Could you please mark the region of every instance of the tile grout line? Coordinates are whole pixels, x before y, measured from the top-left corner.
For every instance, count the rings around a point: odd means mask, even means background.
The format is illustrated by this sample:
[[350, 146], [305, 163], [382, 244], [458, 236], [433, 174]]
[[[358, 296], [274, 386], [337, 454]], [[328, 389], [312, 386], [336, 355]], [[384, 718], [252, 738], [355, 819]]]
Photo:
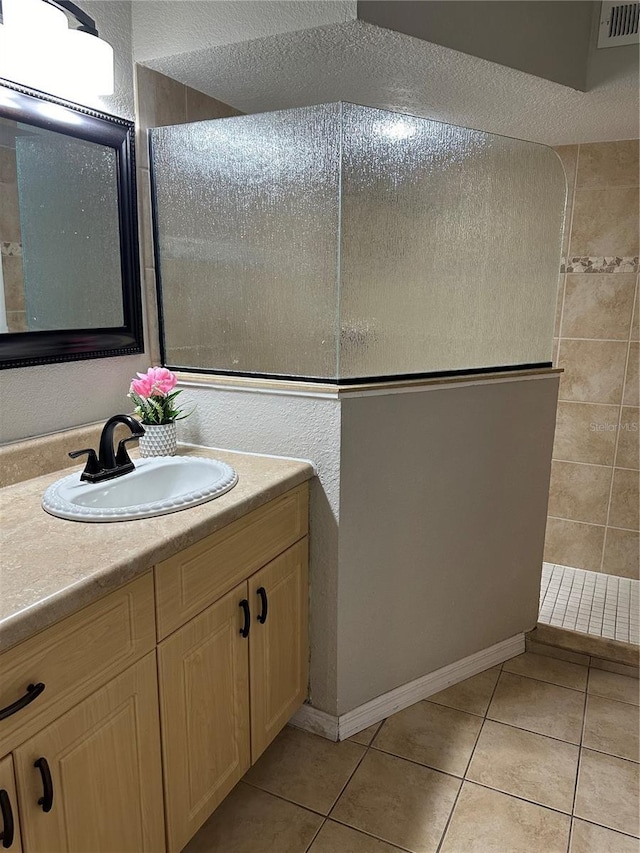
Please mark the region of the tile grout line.
[[588, 692], [591, 668], [589, 664], [587, 675], [587, 681], [585, 689], [585, 696], [583, 708], [583, 716], [581, 729], [580, 742], [578, 748], [578, 761], [577, 763], [573, 797], [571, 808], [571, 818], [570, 829], [567, 853], [570, 853], [571, 837], [572, 839], [579, 779], [582, 760], [582, 754], [584, 735], [586, 724]]
[[482, 723], [465, 769], [460, 786], [455, 798], [436, 851], [436, 853], [440, 853], [443, 844], [457, 806], [463, 787], [466, 780], [466, 776], [487, 718], [488, 711], [496, 691], [504, 666], [504, 661], [500, 667], [497, 677], [482, 718]]
[[611, 480], [607, 508], [607, 515], [603, 539], [602, 553], [600, 571], [604, 571], [605, 555], [608, 529], [611, 512], [611, 506], [613, 494], [614, 482], [622, 419], [626, 384], [629, 369], [631, 354], [631, 337], [638, 287], [638, 279], [636, 276], [636, 281], [632, 305], [631, 317], [629, 321], [627, 336], [627, 351], [622, 379], [622, 384], [618, 414], [618, 427], [616, 431], [613, 453], [613, 460], [611, 474]]

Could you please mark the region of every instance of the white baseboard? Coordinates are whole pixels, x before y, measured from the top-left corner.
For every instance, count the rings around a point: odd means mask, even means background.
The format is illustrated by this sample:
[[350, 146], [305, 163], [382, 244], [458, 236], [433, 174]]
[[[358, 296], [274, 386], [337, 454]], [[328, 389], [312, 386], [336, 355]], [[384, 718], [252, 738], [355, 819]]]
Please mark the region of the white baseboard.
[[303, 705], [292, 718], [289, 724], [335, 741], [344, 740], [395, 713], [446, 688], [507, 660], [525, 651], [525, 635], [522, 633], [494, 645], [381, 695], [338, 717], [317, 709], [310, 705]]

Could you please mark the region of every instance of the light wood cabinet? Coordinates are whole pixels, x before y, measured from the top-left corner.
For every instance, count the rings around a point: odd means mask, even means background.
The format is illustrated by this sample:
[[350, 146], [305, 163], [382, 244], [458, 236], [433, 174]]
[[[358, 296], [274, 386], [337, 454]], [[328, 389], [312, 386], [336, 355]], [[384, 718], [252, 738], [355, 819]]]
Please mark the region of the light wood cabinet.
[[14, 751], [24, 849], [31, 853], [156, 853], [164, 850], [164, 831], [155, 653], [151, 653]]
[[158, 640], [163, 639], [196, 615], [307, 534], [308, 528], [308, 486], [304, 484], [269, 502], [161, 563], [155, 567], [158, 633]]
[[[249, 579], [249, 600], [256, 615], [251, 628], [250, 637], [251, 755], [254, 763], [304, 701], [307, 694], [308, 671], [308, 541], [306, 537]], [[266, 609], [266, 619], [261, 619]]]
[[248, 673], [248, 639], [240, 635], [244, 617], [239, 603], [247, 597], [246, 581], [159, 645], [158, 655], [168, 839], [170, 850], [181, 850], [250, 766]]
[[0, 708], [5, 708], [26, 695], [29, 684], [44, 686], [42, 692], [20, 710], [0, 721], [0, 756], [10, 752], [13, 747], [44, 727], [155, 647], [153, 572], [148, 573], [18, 645], [0, 654]]
[[[144, 575], [0, 655], [0, 757], [0, 807], [9, 803], [14, 825], [11, 853], [159, 853], [180, 851], [270, 743], [306, 698], [308, 674], [308, 488], [304, 483], [158, 565]], [[6, 821], [0, 808], [0, 834]]]
[[20, 825], [12, 756], [8, 755], [0, 761], [0, 848], [9, 850], [13, 853], [22, 853]]
[[180, 851], [281, 730], [306, 697], [308, 676], [308, 556], [308, 538], [304, 538], [158, 645], [158, 651], [168, 848], [173, 853]]

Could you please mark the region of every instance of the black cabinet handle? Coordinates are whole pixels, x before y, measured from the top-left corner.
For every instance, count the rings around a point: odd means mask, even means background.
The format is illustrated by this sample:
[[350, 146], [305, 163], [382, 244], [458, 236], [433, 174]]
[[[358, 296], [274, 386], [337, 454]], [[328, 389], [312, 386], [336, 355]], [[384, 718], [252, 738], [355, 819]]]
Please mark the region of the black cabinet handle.
[[53, 788], [52, 779], [48, 763], [45, 757], [41, 757], [34, 762], [34, 767], [39, 769], [42, 778], [43, 790], [43, 796], [38, 799], [38, 805], [41, 805], [44, 813], [51, 811], [53, 803]]
[[244, 619], [244, 626], [240, 629], [240, 633], [243, 638], [247, 638], [249, 634], [250, 628], [250, 611], [248, 599], [244, 599], [240, 602], [239, 607], [243, 609]]
[[7, 849], [11, 847], [14, 839], [14, 823], [12, 810], [8, 792], [4, 789], [0, 789], [0, 811], [3, 821], [3, 828], [0, 834], [0, 838], [3, 848]]
[[0, 710], [0, 721], [5, 719], [27, 706], [32, 702], [45, 690], [45, 683], [40, 682], [36, 684], [29, 684], [27, 688], [27, 693], [10, 705]]
[[257, 588], [257, 594], [261, 601], [261, 612], [257, 617], [259, 624], [264, 624], [266, 621], [268, 613], [268, 599], [266, 591], [264, 587]]

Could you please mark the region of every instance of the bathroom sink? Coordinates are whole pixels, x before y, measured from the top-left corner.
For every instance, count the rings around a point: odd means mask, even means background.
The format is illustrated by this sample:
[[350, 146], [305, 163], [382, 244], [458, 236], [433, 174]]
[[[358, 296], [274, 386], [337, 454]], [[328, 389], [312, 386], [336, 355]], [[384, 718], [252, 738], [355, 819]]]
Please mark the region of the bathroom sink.
[[43, 495], [42, 506], [49, 513], [61, 518], [89, 522], [105, 522], [140, 519], [174, 512], [207, 502], [229, 491], [239, 481], [235, 470], [221, 461], [199, 457], [146, 457], [135, 462], [135, 470], [118, 478], [97, 483], [82, 482], [78, 472], [64, 477], [50, 486]]

